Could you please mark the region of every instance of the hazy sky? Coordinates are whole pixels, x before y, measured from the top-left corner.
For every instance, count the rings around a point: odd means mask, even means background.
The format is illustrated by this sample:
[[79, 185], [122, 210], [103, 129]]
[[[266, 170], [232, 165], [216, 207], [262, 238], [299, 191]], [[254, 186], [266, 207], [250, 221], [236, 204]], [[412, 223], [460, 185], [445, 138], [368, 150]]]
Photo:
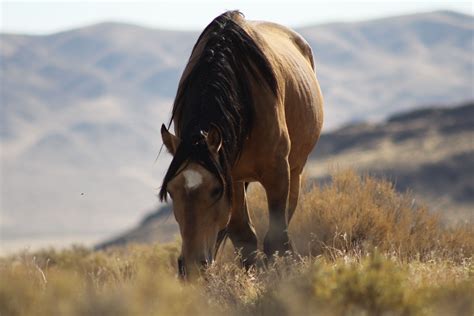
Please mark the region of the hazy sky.
[[158, 28], [189, 30], [190, 29], [199, 30], [209, 23], [214, 17], [228, 9], [240, 9], [250, 19], [270, 20], [291, 26], [298, 26], [338, 21], [351, 21], [395, 15], [444, 9], [473, 14], [473, 1], [409, 1], [403, 0], [393, 1], [371, 0], [359, 1], [339, 0], [323, 1], [279, 0], [229, 1], [225, 0], [205, 1], [197, 1], [181, 0], [145, 2], [141, 1], [58, 1], [54, 2], [36, 1], [2, 1], [0, 3], [1, 14], [0, 23], [2, 32], [43, 34], [99, 22], [108, 21], [126, 22]]

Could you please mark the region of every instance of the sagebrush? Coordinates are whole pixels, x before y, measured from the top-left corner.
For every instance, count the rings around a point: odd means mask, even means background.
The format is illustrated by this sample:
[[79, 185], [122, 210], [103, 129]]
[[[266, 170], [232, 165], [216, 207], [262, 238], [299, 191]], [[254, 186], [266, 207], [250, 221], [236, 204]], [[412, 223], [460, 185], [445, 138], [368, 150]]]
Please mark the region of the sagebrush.
[[[257, 266], [247, 271], [241, 268], [229, 242], [218, 257], [218, 261], [204, 272], [200, 281], [192, 284], [177, 279], [176, 262], [179, 252], [179, 242], [167, 245], [136, 245], [96, 252], [82, 247], [75, 247], [61, 251], [49, 250], [19, 253], [0, 260], [0, 315], [282, 315], [473, 315], [474, 267], [472, 260], [474, 246], [473, 225], [469, 223], [455, 227], [445, 227], [437, 215], [413, 201], [409, 194], [397, 194], [390, 182], [359, 176], [352, 172], [342, 172], [335, 175], [331, 183], [323, 186], [310, 185], [303, 190], [297, 212], [290, 226], [290, 235], [298, 253], [283, 254], [268, 261], [262, 259]], [[258, 234], [261, 239], [266, 229], [266, 208], [263, 190], [255, 185], [249, 191], [249, 204]]]

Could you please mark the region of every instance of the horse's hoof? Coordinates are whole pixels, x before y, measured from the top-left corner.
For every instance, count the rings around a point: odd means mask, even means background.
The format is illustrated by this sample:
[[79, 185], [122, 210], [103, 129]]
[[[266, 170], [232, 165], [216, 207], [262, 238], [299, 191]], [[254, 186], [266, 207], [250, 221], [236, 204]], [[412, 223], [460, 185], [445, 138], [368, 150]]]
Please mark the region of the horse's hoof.
[[284, 255], [288, 252], [292, 252], [293, 248], [291, 243], [287, 235], [285, 233], [285, 236], [281, 236], [281, 238], [275, 239], [265, 238], [264, 243], [264, 252], [268, 259], [269, 258], [273, 257], [274, 255], [278, 253], [278, 255]]

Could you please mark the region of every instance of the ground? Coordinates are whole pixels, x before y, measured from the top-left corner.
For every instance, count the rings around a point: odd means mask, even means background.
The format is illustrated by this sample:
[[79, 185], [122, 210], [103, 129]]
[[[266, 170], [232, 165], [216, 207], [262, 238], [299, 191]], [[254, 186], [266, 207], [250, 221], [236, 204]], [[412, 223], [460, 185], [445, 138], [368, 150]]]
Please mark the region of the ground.
[[[474, 311], [474, 267], [472, 259], [474, 248], [473, 223], [453, 227], [444, 225], [436, 214], [430, 213], [425, 206], [415, 204], [410, 195], [396, 193], [391, 183], [369, 177], [361, 177], [350, 171], [336, 174], [327, 186], [309, 186], [304, 189], [297, 212], [290, 228], [290, 235], [297, 250], [297, 254], [286, 254], [273, 258], [266, 264], [262, 262], [248, 271], [240, 268], [229, 241], [221, 252], [216, 263], [206, 270], [199, 281], [194, 283], [184, 282], [177, 277], [176, 262], [179, 252], [179, 240], [171, 244], [133, 245], [101, 251], [93, 251], [79, 246], [61, 251], [45, 250], [33, 253], [24, 252], [0, 259], [0, 315], [244, 315], [471, 315]], [[264, 235], [266, 223], [264, 195], [260, 187], [251, 187], [249, 197], [249, 203], [259, 238]]]

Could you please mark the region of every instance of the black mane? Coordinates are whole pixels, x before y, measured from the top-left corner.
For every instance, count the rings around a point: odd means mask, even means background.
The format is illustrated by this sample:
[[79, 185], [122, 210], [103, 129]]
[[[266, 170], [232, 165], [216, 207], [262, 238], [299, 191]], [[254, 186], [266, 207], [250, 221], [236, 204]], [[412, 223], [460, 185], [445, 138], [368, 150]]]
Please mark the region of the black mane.
[[[166, 200], [167, 193], [166, 188], [168, 183], [179, 171], [183, 164], [192, 161], [197, 162], [217, 176], [230, 199], [232, 195], [230, 168], [237, 160], [241, 153], [245, 139], [249, 136], [253, 126], [253, 113], [254, 105], [250, 83], [252, 79], [261, 84], [261, 89], [269, 89], [273, 94], [277, 95], [277, 82], [273, 68], [261, 49], [248, 33], [238, 24], [243, 15], [237, 11], [229, 11], [214, 19], [201, 34], [193, 49], [193, 59], [197, 47], [202, 45], [203, 49], [187, 76], [182, 78], [174, 103], [170, 123], [174, 120], [174, 124], [181, 141], [166, 175], [159, 195], [161, 200]], [[218, 161], [211, 156], [204, 137], [211, 127], [216, 128], [222, 136], [223, 146], [219, 153]]]

